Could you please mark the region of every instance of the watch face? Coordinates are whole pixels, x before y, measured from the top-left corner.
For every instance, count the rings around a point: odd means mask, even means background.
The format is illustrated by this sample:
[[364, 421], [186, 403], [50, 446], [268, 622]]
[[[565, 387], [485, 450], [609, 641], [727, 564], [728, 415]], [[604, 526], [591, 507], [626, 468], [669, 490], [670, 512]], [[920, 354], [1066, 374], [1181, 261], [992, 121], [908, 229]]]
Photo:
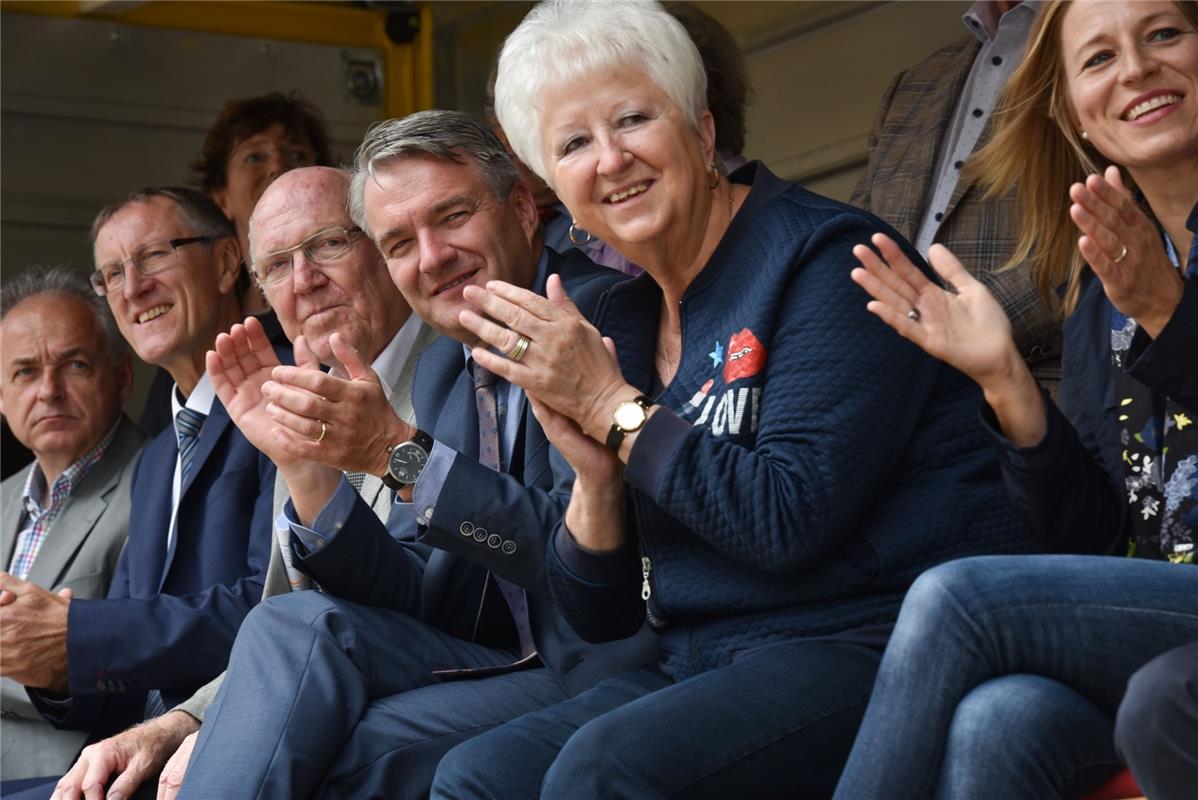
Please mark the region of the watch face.
[[412, 442], [405, 442], [394, 448], [390, 456], [389, 471], [396, 480], [403, 484], [410, 484], [415, 483], [428, 459], [428, 453], [418, 445]]
[[646, 416], [646, 411], [640, 404], [630, 401], [619, 403], [614, 414], [614, 421], [621, 430], [629, 432], [639, 429], [644, 423]]

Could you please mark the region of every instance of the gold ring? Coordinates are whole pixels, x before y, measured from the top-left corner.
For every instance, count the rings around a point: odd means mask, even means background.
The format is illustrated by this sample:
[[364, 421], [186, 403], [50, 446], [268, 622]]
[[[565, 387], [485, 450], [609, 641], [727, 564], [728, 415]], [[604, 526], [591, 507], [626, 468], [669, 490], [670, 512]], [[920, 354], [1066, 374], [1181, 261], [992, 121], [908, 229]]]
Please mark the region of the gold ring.
[[528, 350], [530, 340], [522, 334], [520, 334], [517, 341], [513, 347], [507, 352], [506, 357], [513, 362], [519, 362]]
[[1114, 258], [1114, 263], [1120, 263], [1126, 257], [1128, 253], [1128, 249], [1126, 244], [1122, 244], [1121, 252], [1118, 257]]
[[314, 443], [320, 443], [325, 437], [327, 430], [327, 426], [324, 420], [320, 420], [320, 432], [319, 436], [314, 439]]

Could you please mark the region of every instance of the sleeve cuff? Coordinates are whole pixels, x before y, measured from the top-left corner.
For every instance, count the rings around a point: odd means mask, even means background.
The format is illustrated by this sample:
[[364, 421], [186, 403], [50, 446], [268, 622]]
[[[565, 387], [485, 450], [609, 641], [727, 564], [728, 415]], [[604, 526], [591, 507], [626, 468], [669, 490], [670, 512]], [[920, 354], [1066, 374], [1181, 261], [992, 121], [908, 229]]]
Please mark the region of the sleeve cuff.
[[1024, 472], [1038, 472], [1055, 463], [1059, 457], [1062, 441], [1062, 425], [1067, 423], [1063, 419], [1059, 410], [1046, 391], [1041, 387], [1046, 410], [1046, 432], [1044, 438], [1038, 443], [1030, 447], [1021, 448], [1014, 445], [1004, 436], [992, 408], [983, 401], [980, 410], [981, 422], [993, 439], [999, 450], [1001, 459], [1012, 468]]
[[343, 478], [337, 489], [319, 513], [311, 529], [300, 524], [292, 500], [288, 499], [279, 518], [276, 522], [276, 526], [284, 529], [289, 528], [310, 553], [320, 551], [337, 535], [352, 512], [359, 495], [347, 479]]
[[411, 504], [396, 503], [411, 506], [417, 523], [424, 526], [430, 525], [442, 490], [457, 454], [455, 450], [440, 442], [435, 441], [427, 462], [413, 487], [413, 500]]
[[1183, 296], [1169, 321], [1155, 340], [1139, 329], [1131, 344], [1127, 359], [1127, 371], [1133, 378], [1161, 393], [1171, 397], [1177, 396], [1186, 381], [1191, 381], [1198, 368], [1198, 345], [1194, 333], [1198, 328], [1198, 278], [1189, 278], [1184, 283]]
[[621, 547], [613, 551], [600, 553], [584, 549], [575, 540], [562, 520], [554, 534], [554, 549], [563, 566], [574, 576], [581, 580], [594, 584], [612, 584], [628, 579], [630, 569], [634, 566], [636, 552], [631, 542], [626, 540]]
[[692, 426], [670, 409], [659, 405], [637, 436], [624, 473], [626, 482], [652, 497], [656, 497], [662, 474], [673, 461], [677, 450]]

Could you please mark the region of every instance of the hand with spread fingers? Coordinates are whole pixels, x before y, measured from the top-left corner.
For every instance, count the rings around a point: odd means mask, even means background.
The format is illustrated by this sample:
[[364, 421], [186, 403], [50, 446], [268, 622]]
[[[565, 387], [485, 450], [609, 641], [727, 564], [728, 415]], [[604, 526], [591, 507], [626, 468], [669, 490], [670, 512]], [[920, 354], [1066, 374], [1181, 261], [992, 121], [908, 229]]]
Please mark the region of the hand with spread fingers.
[[217, 337], [214, 347], [206, 356], [206, 368], [218, 397], [233, 421], [250, 442], [269, 457], [282, 469], [301, 457], [293, 453], [295, 434], [281, 429], [267, 412], [267, 402], [262, 388], [270, 379], [272, 371], [280, 362], [258, 320], [252, 317]]
[[[348, 377], [342, 378], [308, 366], [279, 366], [273, 370], [270, 380], [263, 387], [263, 394], [269, 402], [266, 411], [276, 423], [296, 435], [285, 445], [290, 453], [346, 471], [358, 471], [381, 476], [387, 469], [387, 446], [410, 440], [416, 430], [397, 416], [378, 377], [353, 346], [335, 332], [329, 339], [333, 354], [346, 371]], [[297, 357], [308, 349], [304, 337], [298, 337], [295, 343]]]
[[868, 310], [934, 357], [953, 366], [983, 385], [1010, 370], [1011, 360], [1021, 361], [1013, 339], [1008, 318], [985, 286], [971, 276], [947, 248], [935, 244], [929, 254], [934, 269], [955, 292], [942, 289], [913, 264], [894, 241], [882, 234], [875, 234], [871, 240], [878, 252], [865, 245], [854, 246], [853, 254], [863, 266], [852, 271], [851, 278], [875, 299], [867, 304]]
[[1044, 432], [1044, 410], [1039, 388], [1016, 347], [1009, 320], [1001, 307], [984, 285], [972, 277], [957, 258], [943, 245], [933, 245], [928, 254], [932, 267], [953, 291], [942, 289], [917, 268], [891, 238], [877, 233], [871, 239], [878, 252], [865, 245], [857, 245], [852, 252], [862, 266], [851, 271], [851, 278], [875, 299], [866, 304], [869, 311], [932, 356], [963, 372], [980, 385], [1008, 438], [1024, 447], [1042, 440]]
[[[575, 422], [584, 434], [597, 442], [605, 441], [616, 405], [641, 393], [624, 380], [619, 365], [596, 328], [584, 318], [567, 296], [558, 276], [551, 274], [546, 285], [546, 298], [500, 281], [489, 281], [485, 289], [467, 286], [463, 294], [479, 311], [461, 311], [460, 323], [494, 351], [475, 346], [472, 354], [477, 362], [504, 379], [515, 384], [553, 410]], [[521, 347], [521, 336], [529, 342]]]
[[1154, 339], [1171, 317], [1182, 297], [1184, 284], [1179, 273], [1163, 250], [1159, 231], [1142, 211], [1124, 184], [1118, 167], [1111, 165], [1102, 176], [1093, 173], [1082, 183], [1074, 183], [1068, 192], [1071, 199], [1070, 216], [1084, 234], [1077, 240], [1081, 254], [1102, 283], [1108, 299], [1121, 313], [1132, 318]]
[[[342, 479], [341, 472], [310, 459], [307, 455], [314, 438], [310, 432], [305, 436], [277, 423], [267, 410], [268, 402], [263, 392], [264, 385], [270, 380], [272, 372], [280, 364], [260, 323], [255, 318], [247, 318], [244, 324], [234, 325], [229, 332], [218, 336], [213, 350], [206, 354], [206, 368], [216, 393], [234, 423], [252, 444], [274, 461], [288, 487], [301, 523], [310, 525]], [[297, 363], [306, 364], [313, 370], [319, 370], [319, 366], [307, 348], [296, 347]]]

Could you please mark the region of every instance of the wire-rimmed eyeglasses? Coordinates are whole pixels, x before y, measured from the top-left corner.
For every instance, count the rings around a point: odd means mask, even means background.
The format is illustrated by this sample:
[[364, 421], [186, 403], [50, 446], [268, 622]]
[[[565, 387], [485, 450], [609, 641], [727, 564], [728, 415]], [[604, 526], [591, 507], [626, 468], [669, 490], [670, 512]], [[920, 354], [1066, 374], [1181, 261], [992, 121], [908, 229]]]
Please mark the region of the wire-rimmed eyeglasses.
[[197, 236], [150, 242], [139, 248], [129, 257], [100, 267], [90, 274], [90, 283], [99, 296], [118, 291], [124, 286], [126, 272], [125, 264], [130, 261], [139, 276], [147, 276], [162, 272], [171, 268], [177, 263], [177, 249], [189, 244], [212, 241], [219, 237], [209, 236]]
[[260, 259], [255, 259], [252, 270], [256, 279], [261, 286], [275, 285], [290, 278], [293, 269], [295, 251], [301, 251], [309, 261], [319, 264], [329, 263], [345, 255], [350, 249], [356, 237], [363, 234], [359, 227], [346, 228], [339, 226], [324, 229], [313, 234], [293, 247], [265, 254]]

